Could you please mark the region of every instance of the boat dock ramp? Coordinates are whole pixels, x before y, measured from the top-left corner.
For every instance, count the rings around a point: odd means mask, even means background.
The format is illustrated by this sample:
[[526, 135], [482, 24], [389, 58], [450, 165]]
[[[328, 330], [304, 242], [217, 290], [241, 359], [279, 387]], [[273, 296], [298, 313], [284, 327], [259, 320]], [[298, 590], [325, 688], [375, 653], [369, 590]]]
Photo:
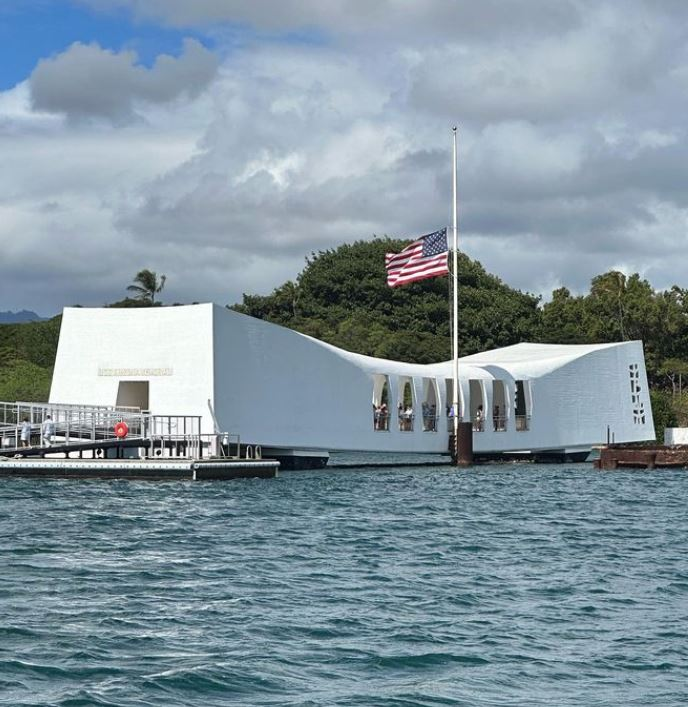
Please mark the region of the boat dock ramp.
[[0, 402], [0, 477], [19, 476], [75, 478], [184, 479], [193, 480], [276, 477], [279, 467], [279, 461], [263, 459], [260, 447], [242, 446], [238, 435], [222, 432], [202, 433], [200, 416], [178, 415], [157, 415], [135, 408]]

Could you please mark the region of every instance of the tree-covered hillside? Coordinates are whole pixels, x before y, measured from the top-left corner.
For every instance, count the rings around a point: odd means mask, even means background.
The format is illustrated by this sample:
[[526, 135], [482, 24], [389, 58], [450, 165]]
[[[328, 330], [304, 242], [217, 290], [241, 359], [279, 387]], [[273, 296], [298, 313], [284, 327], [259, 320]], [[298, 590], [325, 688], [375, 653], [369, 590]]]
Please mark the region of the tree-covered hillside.
[[17, 324], [0, 324], [0, 401], [43, 401], [48, 397], [59, 335], [61, 315], [50, 320]]
[[[287, 282], [268, 296], [244, 295], [242, 304], [232, 307], [238, 311], [295, 329], [351, 351], [379, 357], [421, 363], [434, 362], [450, 358], [448, 277], [439, 277], [397, 288], [387, 287], [384, 263], [386, 252], [399, 252], [408, 242], [384, 238], [363, 241], [311, 255], [296, 282]], [[537, 330], [539, 321], [538, 298], [512, 289], [484, 270], [481, 265], [462, 254], [459, 259], [459, 338], [461, 355], [484, 349], [505, 346], [528, 338]]]

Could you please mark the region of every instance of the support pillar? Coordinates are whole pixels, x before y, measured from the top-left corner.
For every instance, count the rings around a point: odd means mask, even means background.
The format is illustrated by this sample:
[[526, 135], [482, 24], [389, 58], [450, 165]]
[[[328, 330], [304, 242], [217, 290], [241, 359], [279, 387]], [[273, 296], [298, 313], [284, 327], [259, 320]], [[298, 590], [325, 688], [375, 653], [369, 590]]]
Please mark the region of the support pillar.
[[473, 427], [471, 422], [458, 422], [458, 448], [455, 441], [454, 434], [450, 435], [450, 450], [453, 464], [457, 466], [467, 467], [473, 465]]

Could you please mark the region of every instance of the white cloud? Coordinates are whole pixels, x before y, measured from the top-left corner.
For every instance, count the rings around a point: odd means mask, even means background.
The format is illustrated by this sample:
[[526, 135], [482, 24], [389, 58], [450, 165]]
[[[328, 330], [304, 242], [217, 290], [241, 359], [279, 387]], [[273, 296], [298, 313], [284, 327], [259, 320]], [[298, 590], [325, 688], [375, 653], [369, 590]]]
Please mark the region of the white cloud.
[[161, 54], [150, 69], [137, 65], [137, 54], [132, 51], [114, 52], [93, 44], [87, 45], [77, 42], [60, 55], [40, 61], [30, 78], [31, 97], [33, 108], [39, 111], [63, 114], [71, 118], [101, 117], [120, 121], [132, 117], [136, 103], [167, 103], [184, 94], [191, 98], [196, 97], [209, 83], [217, 69], [217, 61], [214, 55], [195, 40], [187, 39], [184, 43], [184, 49], [179, 59]]
[[288, 30], [310, 23], [328, 39], [315, 42], [252, 33], [230, 51], [220, 44], [214, 57], [198, 43], [188, 43], [180, 58], [162, 57], [148, 70], [129, 52], [109, 52], [96, 45], [76, 45], [39, 65], [28, 82], [0, 95], [0, 147], [7, 169], [0, 171], [1, 309], [29, 306], [45, 312], [76, 301], [92, 305], [121, 298], [134, 273], [145, 266], [169, 276], [164, 301], [239, 301], [242, 291], [264, 293], [299, 273], [309, 252], [380, 234], [414, 236], [450, 221], [450, 127], [460, 121], [460, 226], [462, 247], [510, 284], [544, 294], [555, 282], [581, 292], [591, 277], [619, 263], [649, 274], [657, 287], [686, 283], [680, 264], [688, 255], [686, 238], [688, 150], [685, 127], [686, 25], [683, 6], [630, 0], [622, 8], [611, 2], [566, 2], [404, 3], [404, 14], [398, 0], [377, 3], [294, 1], [281, 3], [89, 1], [95, 7], [128, 6], [141, 15], [179, 24], [224, 21], [255, 23], [256, 28]]
[[405, 37], [423, 35], [424, 41], [429, 33], [455, 36], [492, 36], [497, 32], [557, 31], [578, 21], [577, 3], [573, 0], [560, 0], [554, 3], [549, 0], [481, 0], [480, 4], [469, 0], [450, 2], [446, 0], [379, 0], [372, 2], [368, 0], [282, 0], [278, 2], [258, 2], [252, 0], [110, 0], [79, 0], [84, 4], [97, 9], [129, 8], [138, 18], [159, 20], [171, 25], [186, 27], [219, 23], [246, 23], [264, 30], [289, 30], [303, 28], [323, 29], [329, 32], [374, 32], [378, 39], [401, 35]]

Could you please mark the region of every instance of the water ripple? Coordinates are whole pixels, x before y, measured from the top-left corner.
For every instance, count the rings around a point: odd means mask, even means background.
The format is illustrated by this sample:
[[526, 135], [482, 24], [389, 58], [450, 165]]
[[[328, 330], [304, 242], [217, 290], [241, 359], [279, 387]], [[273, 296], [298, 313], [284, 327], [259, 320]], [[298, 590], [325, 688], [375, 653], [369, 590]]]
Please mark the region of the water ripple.
[[688, 703], [688, 531], [686, 518], [688, 475], [684, 472], [600, 474], [587, 466], [507, 466], [455, 470], [448, 468], [340, 468], [332, 471], [286, 473], [276, 480], [227, 483], [171, 483], [4, 480], [0, 508], [0, 705], [82, 705], [344, 705], [385, 706], [682, 705]]

